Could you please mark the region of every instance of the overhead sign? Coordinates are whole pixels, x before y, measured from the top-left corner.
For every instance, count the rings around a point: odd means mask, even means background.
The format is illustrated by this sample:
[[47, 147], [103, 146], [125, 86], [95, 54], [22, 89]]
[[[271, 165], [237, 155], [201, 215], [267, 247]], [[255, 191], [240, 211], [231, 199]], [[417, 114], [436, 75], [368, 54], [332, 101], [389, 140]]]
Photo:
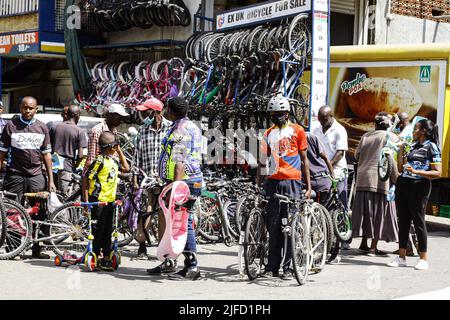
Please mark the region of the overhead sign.
[[27, 33], [6, 34], [0, 35], [0, 55], [20, 55], [32, 53], [35, 53], [39, 51], [39, 32], [29, 32]]
[[219, 15], [216, 18], [216, 29], [219, 30], [230, 28], [242, 27], [263, 20], [279, 19], [285, 17], [295, 15], [304, 12], [311, 11], [311, 0], [283, 0], [279, 1], [272, 1], [257, 5], [249, 6], [243, 8], [239, 10], [229, 11]]
[[317, 117], [319, 108], [328, 103], [328, 90], [329, 68], [329, 0], [315, 0], [313, 11], [313, 42], [312, 66], [311, 68], [312, 72], [311, 87], [311, 107], [313, 119]]

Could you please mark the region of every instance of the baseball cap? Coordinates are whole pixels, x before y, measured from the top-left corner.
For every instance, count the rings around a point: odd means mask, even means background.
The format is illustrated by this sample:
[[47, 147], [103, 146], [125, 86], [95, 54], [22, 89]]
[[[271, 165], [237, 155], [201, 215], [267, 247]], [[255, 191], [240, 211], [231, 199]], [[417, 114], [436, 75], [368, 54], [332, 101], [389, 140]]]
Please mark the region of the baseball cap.
[[124, 117], [126, 117], [130, 115], [130, 114], [126, 112], [124, 106], [120, 104], [111, 104], [108, 108], [108, 112], [111, 113], [115, 113], [120, 115]]
[[164, 104], [159, 100], [155, 98], [151, 98], [147, 100], [141, 105], [136, 106], [136, 110], [141, 111], [145, 111], [151, 109], [157, 111], [162, 111]]

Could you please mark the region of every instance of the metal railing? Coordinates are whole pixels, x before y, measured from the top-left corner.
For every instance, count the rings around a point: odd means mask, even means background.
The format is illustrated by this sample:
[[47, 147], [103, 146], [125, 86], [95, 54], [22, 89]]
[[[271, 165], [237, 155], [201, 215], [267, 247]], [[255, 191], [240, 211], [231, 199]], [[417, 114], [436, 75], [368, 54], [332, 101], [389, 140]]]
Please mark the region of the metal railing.
[[0, 18], [5, 17], [25, 14], [37, 12], [39, 8], [39, 0], [0, 0]]

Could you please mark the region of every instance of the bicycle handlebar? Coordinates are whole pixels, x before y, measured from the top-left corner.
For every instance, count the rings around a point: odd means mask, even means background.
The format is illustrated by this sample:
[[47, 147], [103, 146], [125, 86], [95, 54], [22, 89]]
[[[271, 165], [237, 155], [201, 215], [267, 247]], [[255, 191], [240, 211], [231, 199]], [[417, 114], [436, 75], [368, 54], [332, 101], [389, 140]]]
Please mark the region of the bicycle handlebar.
[[3, 196], [12, 197], [17, 197], [17, 194], [16, 193], [12, 193], [7, 191], [0, 191], [0, 192]]

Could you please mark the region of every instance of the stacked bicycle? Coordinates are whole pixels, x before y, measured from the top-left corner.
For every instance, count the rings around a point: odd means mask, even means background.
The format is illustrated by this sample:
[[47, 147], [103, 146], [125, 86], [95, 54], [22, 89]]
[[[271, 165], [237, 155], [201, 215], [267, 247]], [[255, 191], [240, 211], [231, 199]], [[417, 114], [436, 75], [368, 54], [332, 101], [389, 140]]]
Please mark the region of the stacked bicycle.
[[291, 100], [293, 114], [299, 123], [305, 120], [309, 104], [309, 86], [301, 81], [304, 72], [308, 66], [308, 59], [311, 49], [308, 14], [300, 14], [289, 23], [282, 23], [278, 26], [260, 26], [254, 29], [222, 33], [207, 32], [194, 35], [188, 40], [185, 51], [187, 60], [180, 87], [180, 94], [202, 111], [214, 110], [222, 110], [221, 114], [237, 108], [242, 110], [259, 111], [257, 107], [261, 102], [261, 97], [267, 99], [271, 96], [280, 93]]
[[133, 116], [139, 116], [134, 107], [145, 102], [148, 98], [153, 97], [157, 98], [163, 102], [169, 98], [178, 95], [178, 88], [184, 66], [183, 60], [179, 58], [172, 58], [172, 59], [153, 62], [146, 61], [136, 62], [106, 63], [105, 62], [97, 63], [91, 70], [92, 77], [93, 93], [86, 99], [77, 96], [78, 102], [83, 108], [96, 114], [101, 114], [104, 107], [114, 103], [119, 103], [124, 105], [129, 109]]
[[94, 21], [98, 29], [105, 32], [120, 31], [124, 31], [134, 27], [138, 28], [147, 29], [153, 26], [189, 26], [191, 23], [191, 15], [183, 0], [89, 0], [84, 0], [81, 5], [82, 13]]

